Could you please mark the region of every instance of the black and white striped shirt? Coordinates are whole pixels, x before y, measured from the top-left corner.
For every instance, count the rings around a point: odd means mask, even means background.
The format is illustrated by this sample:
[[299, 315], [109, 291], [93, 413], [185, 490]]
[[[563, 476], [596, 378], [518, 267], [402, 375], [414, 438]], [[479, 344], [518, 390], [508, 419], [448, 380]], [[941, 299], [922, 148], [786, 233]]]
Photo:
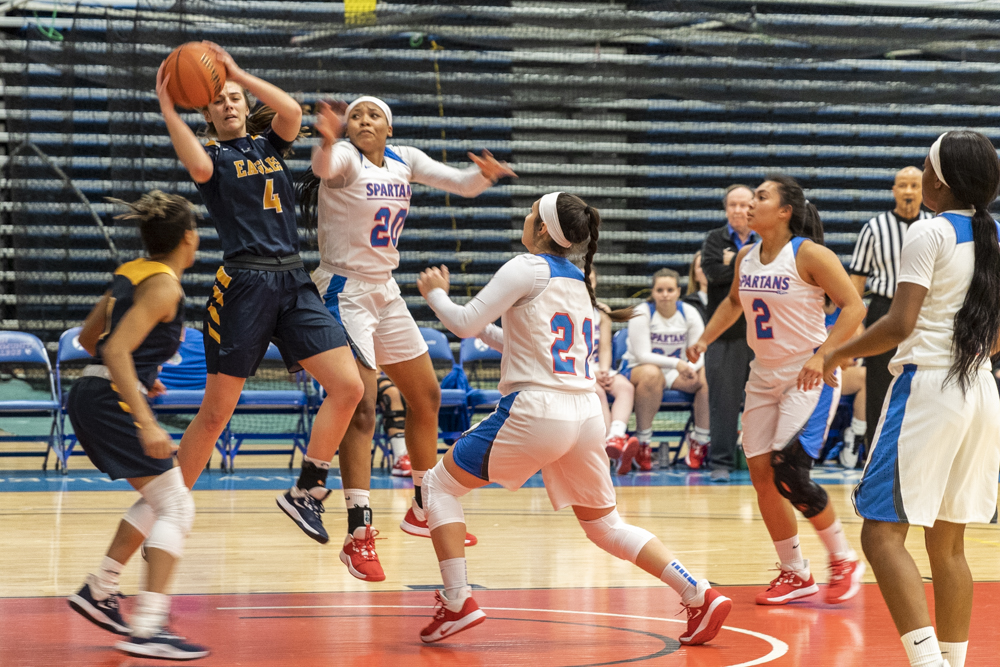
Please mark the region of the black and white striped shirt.
[[869, 220], [860, 231], [848, 270], [853, 274], [867, 276], [866, 287], [871, 293], [891, 299], [894, 295], [899, 267], [900, 251], [908, 225], [918, 219], [929, 219], [935, 216], [931, 213], [922, 209], [915, 220], [900, 220], [893, 211], [883, 213]]

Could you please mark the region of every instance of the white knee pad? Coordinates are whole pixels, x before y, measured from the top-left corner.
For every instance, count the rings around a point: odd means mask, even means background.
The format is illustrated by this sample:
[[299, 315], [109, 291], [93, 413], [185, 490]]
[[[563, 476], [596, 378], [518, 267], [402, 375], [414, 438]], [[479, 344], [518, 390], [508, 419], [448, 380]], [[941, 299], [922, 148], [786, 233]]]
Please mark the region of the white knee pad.
[[146, 540], [146, 547], [164, 550], [179, 559], [183, 553], [184, 543], [193, 523], [195, 508], [191, 493], [186, 487], [179, 467], [175, 467], [145, 485], [140, 491], [156, 515], [156, 520]]
[[123, 521], [128, 523], [145, 537], [148, 537], [156, 520], [156, 514], [145, 499], [140, 497], [129, 509], [123, 517]]
[[452, 523], [465, 523], [464, 511], [458, 498], [466, 494], [471, 490], [458, 482], [446, 469], [444, 463], [440, 462], [425, 474], [422, 485], [422, 497], [429, 530], [433, 530], [441, 526]]
[[579, 521], [589, 539], [602, 549], [616, 557], [634, 563], [643, 547], [655, 536], [647, 530], [627, 524], [622, 519], [616, 509], [604, 517], [591, 521]]

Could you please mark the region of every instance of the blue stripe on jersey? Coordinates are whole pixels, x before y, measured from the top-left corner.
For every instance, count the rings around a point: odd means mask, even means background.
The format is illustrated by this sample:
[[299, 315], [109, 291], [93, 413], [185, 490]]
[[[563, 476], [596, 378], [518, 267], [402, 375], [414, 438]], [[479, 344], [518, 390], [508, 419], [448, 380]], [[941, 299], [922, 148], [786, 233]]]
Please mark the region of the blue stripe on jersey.
[[563, 277], [584, 281], [583, 271], [566, 258], [544, 253], [537, 255], [546, 261], [550, 267], [550, 278]]
[[489, 481], [489, 460], [490, 452], [497, 435], [509, 416], [510, 409], [519, 392], [514, 392], [501, 398], [495, 411], [476, 426], [465, 433], [455, 444], [453, 450], [453, 458], [457, 465], [467, 472], [485, 481]]
[[[956, 243], [960, 244], [974, 241], [973, 230], [972, 231], [971, 217], [953, 213], [944, 213], [941, 215], [951, 223], [956, 233]], [[998, 238], [1000, 238], [1000, 222], [995, 221], [998, 232]]]
[[820, 397], [816, 406], [799, 437], [800, 442], [804, 450], [813, 458], [818, 458], [825, 440], [835, 389], [823, 383]]
[[791, 242], [793, 250], [793, 255], [797, 257], [797, 254], [802, 243], [808, 239], [804, 237], [800, 237], [796, 236], [791, 239]]
[[386, 158], [393, 159], [405, 165], [406, 164], [404, 160], [387, 146], [384, 151], [384, 157]]
[[871, 454], [871, 459], [865, 469], [863, 478], [854, 492], [854, 504], [859, 514], [866, 519], [891, 522], [907, 522], [899, 485], [898, 462], [898, 442], [908, 400], [910, 395], [912, 380], [917, 368], [915, 364], [905, 364], [902, 373], [892, 382], [890, 397], [883, 422]]
[[333, 275], [330, 280], [327, 291], [323, 296], [324, 303], [329, 311], [339, 324], [343, 325], [342, 319], [339, 309], [339, 295], [344, 289], [346, 282], [346, 277], [337, 275]]

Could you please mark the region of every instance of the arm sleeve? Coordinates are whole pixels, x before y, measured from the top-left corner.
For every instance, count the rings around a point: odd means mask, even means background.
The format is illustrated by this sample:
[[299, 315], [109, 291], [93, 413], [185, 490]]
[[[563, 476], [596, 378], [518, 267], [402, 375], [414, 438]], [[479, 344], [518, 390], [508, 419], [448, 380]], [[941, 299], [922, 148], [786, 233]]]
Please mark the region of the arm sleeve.
[[933, 225], [928, 222], [919, 221], [908, 228], [900, 255], [900, 267], [897, 283], [908, 282], [927, 288], [931, 286], [936, 260], [944, 240], [942, 233]]
[[426, 155], [423, 151], [410, 147], [400, 147], [400, 151], [404, 153], [411, 169], [411, 181], [433, 187], [454, 194], [469, 198], [479, 195], [492, 185], [492, 181], [483, 176], [478, 167], [474, 165], [465, 169], [458, 169], [439, 162]]
[[502, 353], [504, 348], [503, 332], [502, 328], [494, 324], [490, 324], [476, 337], [493, 349]]
[[872, 222], [870, 221], [864, 225], [858, 237], [853, 255], [848, 268], [849, 273], [857, 275], [866, 275], [870, 274], [872, 258], [874, 237], [872, 227]]
[[677, 365], [678, 359], [664, 355], [652, 352], [651, 342], [650, 319], [643, 313], [639, 313], [628, 322], [628, 337], [629, 349], [637, 364], [651, 364], [663, 368], [674, 369]]
[[451, 332], [462, 338], [475, 337], [485, 329], [522, 298], [530, 296], [535, 289], [537, 272], [544, 270], [546, 281], [548, 277], [548, 265], [544, 262], [530, 262], [524, 254], [505, 263], [484, 288], [463, 307], [453, 303], [444, 290], [438, 289], [432, 290], [427, 296], [428, 303], [439, 319]]
[[[704, 323], [700, 315], [694, 307], [686, 307], [686, 304], [678, 304], [678, 307], [683, 307], [686, 320], [688, 326], [686, 348], [692, 345], [699, 340], [704, 331]], [[704, 366], [706, 354], [702, 354], [697, 362], [691, 365], [695, 372]]]
[[357, 151], [350, 142], [340, 141], [329, 147], [317, 146], [313, 151], [311, 163], [312, 170], [317, 177], [323, 180], [323, 184], [332, 188], [340, 188], [344, 187], [355, 179], [360, 169], [361, 163]]
[[728, 266], [723, 263], [723, 253], [725, 246], [723, 235], [717, 231], [710, 232], [703, 245], [702, 252], [702, 269], [710, 285], [714, 286], [731, 284], [733, 279], [735, 258]]

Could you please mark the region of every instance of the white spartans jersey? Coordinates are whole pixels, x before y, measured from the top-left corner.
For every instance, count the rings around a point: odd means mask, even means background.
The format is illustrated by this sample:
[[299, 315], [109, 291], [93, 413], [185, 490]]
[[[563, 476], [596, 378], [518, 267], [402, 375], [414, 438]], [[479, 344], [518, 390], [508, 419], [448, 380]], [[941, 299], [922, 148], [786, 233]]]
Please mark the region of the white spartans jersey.
[[[953, 363], [952, 344], [954, 333], [954, 318], [963, 305], [973, 276], [975, 257], [971, 217], [973, 210], [948, 211], [933, 219], [916, 221], [909, 228], [901, 253], [898, 282], [914, 283], [927, 289], [914, 329], [900, 345], [889, 366], [894, 375], [900, 373], [904, 364], [914, 364], [921, 368], [950, 368]], [[989, 359], [983, 363], [983, 368], [990, 370]]]
[[596, 367], [592, 367], [589, 360], [594, 347], [594, 331], [599, 325], [584, 280], [583, 272], [566, 258], [544, 254], [535, 256], [544, 259], [549, 264], [550, 276], [547, 286], [534, 298], [522, 305], [514, 305], [501, 316], [504, 346], [501, 368], [501, 378], [498, 388], [504, 396], [516, 391], [546, 389], [572, 393], [594, 392]]
[[785, 245], [770, 264], [763, 265], [760, 260], [760, 242], [756, 243], [743, 259], [740, 268], [739, 293], [747, 323], [747, 339], [758, 363], [774, 367], [812, 353], [827, 339], [824, 308], [824, 289], [808, 284], [799, 275], [796, 264], [797, 251], [806, 238], [795, 237]]
[[[646, 301], [636, 307], [634, 317], [641, 317], [649, 321], [651, 353], [686, 361], [685, 352], [687, 347], [695, 342], [703, 330], [703, 324], [699, 315], [693, 307], [678, 301], [676, 305], [677, 309], [672, 317], [666, 318], [657, 311], [655, 303]], [[640, 364], [630, 343], [623, 357], [630, 368]]]
[[348, 141], [342, 141], [333, 146], [332, 159], [335, 176], [323, 180], [318, 197], [318, 240], [321, 258], [320, 268], [338, 275], [376, 284], [386, 284], [399, 263], [398, 243], [410, 208], [411, 182], [423, 183], [466, 197], [474, 197], [489, 187], [492, 183], [482, 175], [477, 167], [459, 170], [435, 161], [418, 149], [404, 146], [386, 146], [382, 168], [376, 166]]

